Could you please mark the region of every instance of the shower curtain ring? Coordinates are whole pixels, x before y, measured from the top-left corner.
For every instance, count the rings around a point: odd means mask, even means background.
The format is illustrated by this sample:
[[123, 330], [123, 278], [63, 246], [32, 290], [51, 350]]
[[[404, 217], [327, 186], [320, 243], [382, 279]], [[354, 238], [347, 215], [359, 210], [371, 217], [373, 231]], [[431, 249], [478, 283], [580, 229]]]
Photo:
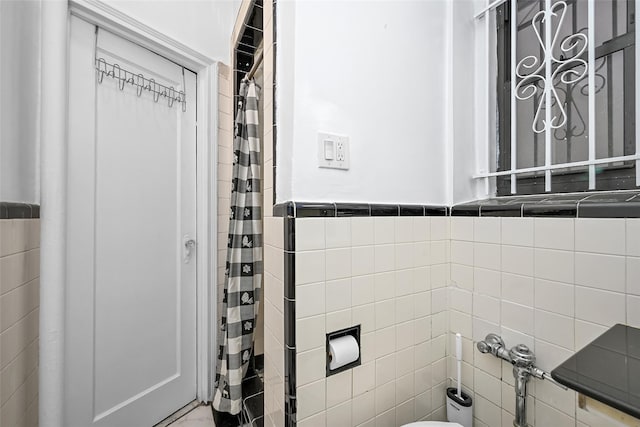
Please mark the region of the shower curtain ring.
[[[122, 71], [119, 65], [114, 63], [112, 67], [113, 71], [113, 76], [118, 79], [118, 85], [120, 90], [124, 89], [125, 78], [122, 78]], [[116, 74], [116, 68], [117, 70], [117, 77]]]
[[144, 78], [142, 74], [138, 74], [136, 77], [136, 83], [135, 83], [137, 87], [136, 89], [137, 93], [137, 96], [140, 97], [142, 93], [144, 82]]
[[180, 96], [180, 100], [182, 104], [182, 111], [185, 112], [186, 112], [186, 96], [184, 91], [181, 91], [179, 92]]
[[168, 105], [170, 108], [172, 107], [175, 100], [175, 90], [173, 86], [172, 85], [169, 89], [168, 101]]
[[99, 58], [97, 61], [98, 81], [101, 84], [103, 80], [105, 72], [107, 68], [106, 62], [103, 58]]

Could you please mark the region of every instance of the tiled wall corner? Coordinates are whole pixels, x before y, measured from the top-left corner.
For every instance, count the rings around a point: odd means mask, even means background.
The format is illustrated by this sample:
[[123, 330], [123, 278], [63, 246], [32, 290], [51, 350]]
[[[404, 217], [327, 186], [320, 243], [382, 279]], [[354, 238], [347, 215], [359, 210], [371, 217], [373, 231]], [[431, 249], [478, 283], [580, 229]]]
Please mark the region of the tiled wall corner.
[[[473, 395], [475, 403], [475, 426], [512, 426], [515, 402], [511, 365], [476, 350], [475, 343], [491, 332], [501, 334], [508, 348], [522, 342], [534, 350], [539, 368], [550, 371], [616, 322], [640, 328], [640, 220], [632, 219], [497, 218], [451, 217], [451, 284], [449, 288], [449, 349], [453, 348], [454, 333], [459, 332], [463, 334], [463, 387]], [[593, 416], [578, 408], [576, 392], [562, 390], [549, 382], [531, 379], [529, 391], [528, 423], [533, 426], [606, 426], [608, 421]], [[455, 379], [455, 359], [449, 350], [449, 379]]]
[[280, 217], [265, 217], [264, 224], [264, 242], [264, 264], [265, 268], [264, 277], [264, 334], [265, 344], [264, 348], [265, 362], [264, 373], [265, 425], [269, 427], [284, 427], [285, 368], [284, 363], [285, 346], [284, 329], [285, 325], [284, 312], [284, 246], [283, 242], [284, 230], [284, 219]]
[[39, 313], [40, 223], [39, 219], [0, 219], [0, 426], [36, 427], [38, 423], [38, 353]]
[[[297, 420], [300, 426], [344, 426], [377, 425], [394, 426], [418, 420], [444, 420], [444, 404], [443, 391], [447, 383], [446, 356], [447, 306], [447, 286], [449, 279], [449, 217], [336, 217], [332, 218], [297, 218], [295, 235], [296, 307]], [[325, 378], [325, 333], [361, 324], [361, 366]]]

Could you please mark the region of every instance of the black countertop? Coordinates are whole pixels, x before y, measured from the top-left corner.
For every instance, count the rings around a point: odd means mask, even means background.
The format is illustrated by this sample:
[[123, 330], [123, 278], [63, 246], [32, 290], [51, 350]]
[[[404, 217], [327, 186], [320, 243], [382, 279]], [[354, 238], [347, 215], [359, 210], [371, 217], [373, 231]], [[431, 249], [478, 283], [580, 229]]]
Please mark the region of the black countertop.
[[620, 324], [617, 324], [575, 354], [551, 372], [552, 377], [558, 382], [587, 396], [602, 402], [634, 417], [640, 418], [640, 329], [635, 328]]

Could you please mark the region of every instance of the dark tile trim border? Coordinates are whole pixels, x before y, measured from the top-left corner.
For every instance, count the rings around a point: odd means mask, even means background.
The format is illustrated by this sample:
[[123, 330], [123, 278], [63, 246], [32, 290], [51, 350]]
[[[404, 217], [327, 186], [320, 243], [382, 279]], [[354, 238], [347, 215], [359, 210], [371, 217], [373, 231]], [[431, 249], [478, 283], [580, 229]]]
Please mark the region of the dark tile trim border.
[[[381, 216], [448, 216], [450, 210], [447, 206], [424, 205], [384, 204], [352, 203], [312, 202], [296, 202], [288, 201], [273, 206], [273, 215], [278, 217], [293, 218], [324, 217], [358, 217]], [[287, 236], [285, 232], [285, 246], [287, 243]]]
[[20, 203], [12, 202], [0, 202], [0, 219], [35, 219], [40, 218], [40, 206], [35, 204]]

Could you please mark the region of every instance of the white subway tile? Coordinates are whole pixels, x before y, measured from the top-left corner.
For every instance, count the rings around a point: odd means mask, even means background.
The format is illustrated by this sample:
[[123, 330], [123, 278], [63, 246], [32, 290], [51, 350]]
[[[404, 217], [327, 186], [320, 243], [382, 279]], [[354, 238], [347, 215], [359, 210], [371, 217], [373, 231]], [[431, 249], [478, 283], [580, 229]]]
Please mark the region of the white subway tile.
[[574, 324], [575, 332], [575, 350], [577, 351], [581, 349], [585, 346], [590, 343], [596, 338], [608, 330], [608, 327], [597, 324], [576, 319]]
[[535, 416], [536, 424], [543, 426], [566, 427], [575, 427], [575, 420], [566, 414], [557, 410], [538, 400], [535, 406]]
[[[506, 343], [515, 343], [513, 344], [509, 344], [509, 348], [517, 344], [523, 344], [527, 346], [531, 349], [535, 349], [535, 339], [533, 333], [527, 333], [519, 329], [514, 329], [503, 325], [500, 329], [500, 334]], [[510, 373], [511, 371], [510, 366], [506, 365], [502, 366]], [[533, 331], [533, 318], [531, 321], [531, 328]], [[504, 375], [503, 378], [504, 381]]]
[[430, 316], [426, 316], [421, 318], [417, 318], [414, 322], [414, 344], [416, 345], [426, 341], [431, 338], [431, 320]]
[[611, 326], [616, 323], [624, 323], [625, 319], [625, 298], [624, 294], [577, 286], [575, 289], [576, 318], [607, 326]]
[[496, 244], [474, 243], [474, 266], [494, 270], [500, 270], [501, 266], [501, 246]]
[[265, 245], [270, 245], [282, 250], [284, 246], [283, 218], [279, 217], [264, 217], [264, 241]]
[[501, 408], [497, 405], [482, 397], [483, 396], [476, 395], [475, 402], [475, 417], [487, 425], [492, 427], [501, 425]]
[[536, 398], [542, 401], [555, 409], [565, 413], [565, 415], [573, 416], [575, 413], [576, 392], [570, 389], [568, 390], [564, 390], [556, 385], [548, 381], [536, 381], [535, 390], [535, 394]]
[[431, 318], [432, 320], [431, 335], [433, 339], [447, 332], [448, 313], [445, 311], [433, 314]]
[[447, 251], [448, 247], [447, 242], [443, 240], [437, 241], [432, 241], [430, 245], [431, 261], [431, 265], [438, 264], [442, 264], [448, 262], [448, 256]]
[[551, 344], [541, 340], [536, 339], [535, 344], [536, 365], [542, 369], [549, 372], [565, 361], [573, 355], [573, 351], [567, 349], [562, 347]]
[[541, 279], [535, 279], [535, 307], [541, 309], [572, 317], [574, 316], [574, 286], [558, 282], [549, 281]]
[[325, 317], [323, 313], [322, 315], [296, 320], [296, 347], [299, 352], [304, 351], [319, 347], [324, 348], [326, 342], [325, 327]]
[[451, 240], [474, 241], [474, 218], [470, 217], [451, 217]]
[[620, 255], [625, 255], [626, 228], [624, 219], [577, 219], [575, 222], [575, 251]]
[[399, 270], [413, 268], [416, 264], [415, 260], [414, 243], [402, 243], [395, 245], [395, 269]]
[[395, 353], [396, 357], [396, 376], [400, 377], [404, 375], [409, 374], [413, 375], [414, 371], [414, 347], [408, 347], [410, 348], [403, 349]]
[[414, 342], [414, 325], [413, 321], [409, 321], [402, 324], [397, 324], [395, 333], [396, 337], [396, 350], [402, 350], [413, 346]]
[[450, 323], [450, 331], [453, 333], [460, 333], [464, 336], [472, 336], [472, 318], [470, 314], [460, 312], [452, 309], [449, 313]]
[[[394, 407], [376, 416], [375, 423], [375, 427], [385, 427], [390, 426], [395, 424], [396, 420], [396, 408]], [[376, 399], [378, 399], [378, 394], [376, 394]]]
[[501, 296], [501, 273], [498, 271], [481, 268], [474, 268], [474, 291], [478, 293], [500, 298]]
[[640, 328], [640, 297], [638, 296], [627, 295], [626, 300], [627, 301], [626, 312], [627, 315], [626, 324], [633, 327]]
[[326, 349], [321, 347], [307, 352], [298, 353], [296, 357], [297, 361], [296, 370], [296, 379], [298, 387], [323, 379], [326, 374]]
[[330, 312], [347, 309], [347, 308], [351, 307], [352, 292], [351, 285], [351, 279], [340, 279], [342, 280], [327, 281], [325, 285], [326, 295], [325, 300], [326, 308], [326, 312]]
[[432, 295], [430, 291], [423, 292], [417, 293], [412, 296], [412, 301], [413, 307], [412, 312], [415, 318], [419, 318], [430, 315], [432, 312]]
[[351, 298], [352, 306], [356, 306], [364, 304], [369, 304], [374, 302], [374, 275], [366, 275], [364, 276], [357, 276], [352, 278], [351, 281], [352, 290], [351, 291]]
[[[395, 381], [391, 381], [376, 388], [376, 415], [379, 415], [391, 409], [395, 406], [396, 402], [396, 385]], [[395, 424], [395, 415], [393, 421]]]
[[433, 359], [433, 355], [431, 352], [431, 341], [426, 341], [417, 345], [413, 346], [414, 358], [414, 365], [416, 370], [427, 367], [432, 363]]
[[325, 321], [326, 329], [328, 333], [337, 331], [352, 326], [351, 308], [345, 310], [328, 313], [326, 315]]
[[353, 395], [354, 397], [369, 391], [373, 391], [375, 387], [375, 363], [371, 362], [371, 363], [364, 364], [353, 368], [352, 374], [353, 376]]
[[395, 293], [396, 297], [408, 295], [412, 294], [414, 291], [414, 269], [407, 269], [405, 270], [400, 270], [395, 272]]
[[480, 218], [474, 218], [474, 242], [491, 243], [499, 244], [501, 241], [501, 223], [499, 217], [484, 217]]
[[557, 249], [562, 250], [574, 250], [575, 233], [574, 226], [575, 219], [557, 218], [534, 218], [534, 243], [537, 248]]
[[413, 248], [414, 254], [413, 259], [414, 263], [413, 267], [420, 267], [429, 266], [431, 257], [430, 251], [431, 249], [429, 241], [425, 241], [413, 243]]
[[374, 234], [374, 217], [355, 217], [351, 219], [351, 242], [352, 246], [372, 245], [375, 243]]
[[564, 316], [541, 310], [535, 310], [535, 336], [540, 339], [560, 346], [570, 350], [574, 350], [574, 319], [570, 317]]
[[395, 352], [396, 348], [396, 338], [395, 327], [388, 327], [388, 328], [376, 330], [375, 334], [375, 338], [376, 358], [382, 357], [389, 354]]
[[358, 276], [362, 275], [371, 274], [374, 272], [374, 246], [361, 246], [351, 248], [351, 270], [353, 276]]
[[380, 358], [375, 361], [376, 371], [376, 378], [375, 382], [377, 387], [387, 383], [396, 379], [396, 357], [395, 352], [391, 354]]
[[515, 330], [528, 335], [534, 335], [534, 313], [532, 307], [512, 303], [503, 300], [501, 306], [502, 326]]
[[629, 256], [635, 256], [640, 257], [640, 219], [626, 219], [626, 254]]
[[326, 426], [347, 426], [351, 425], [352, 405], [351, 400], [348, 400], [341, 404], [331, 408], [326, 411]]
[[443, 240], [450, 239], [450, 232], [449, 228], [450, 226], [449, 217], [430, 217], [431, 226], [430, 231], [431, 236], [431, 240]]
[[506, 245], [521, 246], [532, 247], [534, 244], [534, 218], [510, 218], [506, 217], [502, 218], [501, 229], [501, 244]]
[[384, 300], [384, 301], [375, 303], [375, 307], [376, 329], [382, 329], [391, 326], [395, 324], [395, 303], [394, 299]]
[[448, 309], [447, 294], [447, 288], [439, 288], [431, 291], [431, 303], [432, 301], [431, 309], [431, 313], [436, 313], [444, 311]]
[[395, 298], [395, 310], [396, 314], [395, 317], [396, 323], [402, 323], [414, 320], [414, 307], [413, 296], [407, 296]]
[[412, 231], [413, 241], [415, 242], [430, 241], [430, 217], [412, 217]]
[[472, 314], [473, 295], [471, 292], [459, 288], [451, 287], [450, 290], [450, 306], [452, 309], [460, 311], [468, 314]]
[[297, 252], [295, 256], [296, 272], [295, 277], [296, 285], [311, 283], [325, 280], [325, 251], [312, 251], [310, 252]]
[[461, 288], [471, 291], [473, 291], [473, 276], [474, 268], [469, 266], [462, 265], [456, 264], [451, 264], [451, 280], [453, 284]]
[[453, 263], [471, 266], [475, 265], [474, 264], [474, 242], [453, 240], [451, 243], [451, 262]]
[[414, 287], [413, 292], [417, 293], [431, 289], [431, 274], [430, 267], [422, 267], [413, 269], [413, 285]]
[[374, 240], [376, 245], [389, 244], [395, 243], [395, 221], [396, 217], [374, 217]]
[[322, 380], [307, 385], [301, 386], [297, 388], [297, 416], [301, 419], [305, 418], [325, 410], [325, 396], [326, 392], [325, 381], [323, 378]]
[[414, 401], [415, 405], [415, 415], [416, 419], [421, 420], [431, 413], [432, 409], [432, 390], [428, 390], [420, 394], [417, 394]]
[[351, 248], [345, 248], [343, 249], [332, 249], [326, 251], [326, 280], [330, 280], [346, 278], [351, 276], [351, 266], [352, 262], [351, 257]]
[[502, 398], [501, 399], [502, 388], [500, 379], [486, 373], [478, 368], [473, 370], [474, 377], [473, 382], [474, 388], [474, 392], [479, 394], [483, 397], [496, 405], [500, 406]]
[[589, 253], [575, 252], [575, 284], [614, 291], [621, 292], [625, 292], [626, 287], [625, 282], [625, 257]]
[[352, 308], [352, 320], [355, 326], [356, 325], [360, 324], [362, 333], [366, 333], [375, 331], [375, 311], [374, 304], [366, 304]]
[[319, 315], [325, 313], [325, 283], [316, 283], [305, 285], [297, 286], [296, 291], [296, 318], [300, 319], [301, 318]]
[[450, 277], [450, 268], [449, 264], [439, 264], [430, 266], [430, 284], [432, 289], [443, 287], [448, 285]]
[[534, 280], [530, 277], [506, 273], [502, 273], [502, 286], [501, 295], [504, 300], [532, 307], [534, 303]]
[[295, 246], [297, 251], [318, 250], [325, 248], [325, 218], [301, 218], [296, 220], [295, 241]]
[[573, 283], [574, 279], [574, 252], [543, 249], [535, 249], [535, 277], [555, 281], [567, 283]]
[[413, 242], [413, 217], [395, 217], [395, 243], [406, 243]]
[[[396, 382], [396, 405], [400, 405], [401, 403], [405, 402], [414, 396], [414, 373], [412, 372], [408, 374], [403, 376], [399, 376]], [[413, 412], [413, 402], [411, 402], [411, 409]]]
[[640, 295], [640, 258], [634, 257], [626, 257], [626, 292], [632, 294], [636, 295]]
[[415, 405], [413, 397], [403, 400], [405, 401], [400, 400], [402, 396], [398, 397], [400, 392], [404, 390], [404, 388], [400, 389], [396, 384], [396, 397], [397, 405], [395, 409], [396, 415], [396, 426], [403, 426], [412, 422], [415, 421], [415, 410], [414, 405]]
[[473, 298], [473, 316], [497, 324], [500, 322], [500, 300], [492, 297], [480, 294], [475, 294]]
[[325, 239], [325, 245], [327, 249], [351, 247], [351, 218], [328, 218], [325, 223], [326, 234]]
[[[361, 363], [367, 363], [371, 362], [375, 360], [375, 332], [371, 332], [369, 333], [363, 333], [361, 336], [360, 341]], [[357, 321], [353, 321], [353, 325], [357, 325]]]
[[358, 426], [375, 416], [375, 391], [371, 391], [360, 395], [354, 395], [352, 402], [352, 426]]
[[374, 248], [374, 271], [377, 273], [391, 271], [395, 270], [395, 245], [376, 245]]
[[374, 290], [375, 300], [379, 301], [392, 298], [395, 296], [395, 286], [396, 275], [392, 272], [387, 273], [376, 274], [372, 277], [374, 277]]
[[532, 276], [534, 271], [534, 251], [531, 247], [509, 246], [502, 246], [502, 271], [527, 276]]

